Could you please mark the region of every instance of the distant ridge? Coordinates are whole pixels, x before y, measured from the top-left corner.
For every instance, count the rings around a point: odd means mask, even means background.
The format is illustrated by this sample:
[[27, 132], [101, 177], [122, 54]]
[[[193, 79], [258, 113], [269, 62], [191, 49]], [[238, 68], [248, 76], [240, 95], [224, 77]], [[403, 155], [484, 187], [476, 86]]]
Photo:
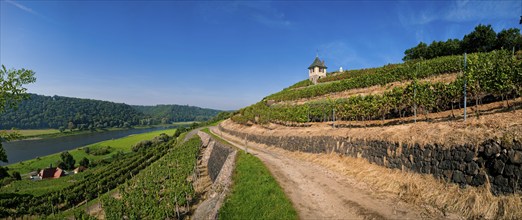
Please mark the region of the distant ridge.
[[106, 101], [58, 96], [47, 96], [34, 94], [30, 94], [30, 99], [24, 101], [19, 105], [17, 110], [9, 109], [4, 113], [0, 115], [0, 129], [9, 129], [13, 128], [24, 129], [41, 129], [48, 128], [77, 129], [81, 130], [107, 128], [114, 127], [128, 127], [140, 125], [150, 125], [183, 121], [204, 121], [218, 114], [220, 110], [206, 109], [192, 106], [174, 105], [140, 106], [133, 106], [123, 103], [117, 103]]
[[146, 115], [148, 115], [160, 120], [172, 122], [195, 121], [205, 121], [210, 119], [222, 111], [218, 110], [212, 109], [186, 105], [166, 104], [151, 106], [134, 105], [131, 107]]

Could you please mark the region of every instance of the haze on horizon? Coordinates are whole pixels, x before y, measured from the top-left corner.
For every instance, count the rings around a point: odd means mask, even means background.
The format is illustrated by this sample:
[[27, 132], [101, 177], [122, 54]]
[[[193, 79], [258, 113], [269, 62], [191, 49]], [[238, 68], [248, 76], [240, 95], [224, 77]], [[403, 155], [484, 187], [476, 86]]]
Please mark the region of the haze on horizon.
[[28, 86], [29, 92], [45, 95], [55, 95], [105, 100], [136, 105], [179, 104], [226, 110], [239, 109], [308, 77], [306, 70], [317, 54], [326, 61], [329, 71], [335, 71], [341, 66], [346, 70], [374, 67], [401, 62], [405, 50], [422, 42], [444, 41], [450, 38], [461, 38], [479, 24], [491, 24], [496, 32], [509, 28], [521, 28], [519, 21], [522, 9], [521, 1], [409, 1], [399, 2], [377, 1], [218, 1], [105, 1], [26, 1], [0, 0], [0, 63], [9, 68], [26, 68], [36, 71], [37, 82]]

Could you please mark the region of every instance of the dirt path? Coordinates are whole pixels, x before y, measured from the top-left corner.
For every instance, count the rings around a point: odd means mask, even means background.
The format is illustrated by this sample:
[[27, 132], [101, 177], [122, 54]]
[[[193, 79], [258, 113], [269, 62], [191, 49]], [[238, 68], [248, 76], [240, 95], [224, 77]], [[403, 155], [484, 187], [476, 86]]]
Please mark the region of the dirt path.
[[[247, 143], [247, 152], [251, 153], [261, 159], [270, 170], [294, 205], [301, 219], [394, 219], [447, 218], [439, 214], [428, 214], [419, 207], [413, 207], [388, 196], [378, 195], [374, 193], [362, 184], [346, 176], [335, 173], [319, 165], [308, 162], [303, 160], [299, 160], [251, 143]], [[211, 131], [241, 149], [245, 149], [245, 145], [243, 141], [235, 137], [222, 132], [213, 126]]]
[[199, 131], [203, 128], [199, 127], [201, 128], [197, 128], [189, 131], [185, 137], [184, 140], [184, 142], [188, 141], [188, 140], [198, 133], [198, 131]]

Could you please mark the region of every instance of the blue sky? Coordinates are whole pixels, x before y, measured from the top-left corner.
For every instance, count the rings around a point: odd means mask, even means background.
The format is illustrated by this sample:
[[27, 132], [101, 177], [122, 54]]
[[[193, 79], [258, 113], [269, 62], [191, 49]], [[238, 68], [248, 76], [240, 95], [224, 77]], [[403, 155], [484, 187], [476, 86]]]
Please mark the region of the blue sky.
[[421, 41], [428, 42], [462, 37], [479, 24], [491, 24], [496, 32], [506, 28], [522, 28], [518, 23], [522, 10], [522, 1], [266, 1], [30, 1], [0, 0], [0, 63], [9, 68], [26, 68], [36, 71], [37, 82], [26, 87], [33, 93], [88, 98], [143, 105], [164, 104], [185, 104], [226, 110], [237, 109], [254, 103], [269, 95], [308, 77], [307, 69], [318, 51], [320, 58], [325, 60], [329, 70], [366, 68], [401, 62], [405, 50], [416, 45]]

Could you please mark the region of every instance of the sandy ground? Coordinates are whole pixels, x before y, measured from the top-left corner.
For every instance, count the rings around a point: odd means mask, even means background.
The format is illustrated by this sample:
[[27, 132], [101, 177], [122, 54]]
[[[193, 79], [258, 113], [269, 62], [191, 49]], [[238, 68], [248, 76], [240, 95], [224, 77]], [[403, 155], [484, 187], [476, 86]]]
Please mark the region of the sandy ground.
[[384, 195], [373, 192], [369, 187], [353, 178], [338, 173], [316, 164], [287, 155], [281, 151], [258, 144], [246, 143], [246, 149], [244, 141], [220, 131], [214, 127], [211, 131], [241, 149], [245, 150], [261, 159], [281, 186], [295, 207], [301, 219], [409, 219], [432, 218], [438, 219], [451, 218], [457, 218], [453, 215], [446, 216], [439, 212], [430, 211], [425, 207], [416, 207], [399, 200], [396, 195]]

